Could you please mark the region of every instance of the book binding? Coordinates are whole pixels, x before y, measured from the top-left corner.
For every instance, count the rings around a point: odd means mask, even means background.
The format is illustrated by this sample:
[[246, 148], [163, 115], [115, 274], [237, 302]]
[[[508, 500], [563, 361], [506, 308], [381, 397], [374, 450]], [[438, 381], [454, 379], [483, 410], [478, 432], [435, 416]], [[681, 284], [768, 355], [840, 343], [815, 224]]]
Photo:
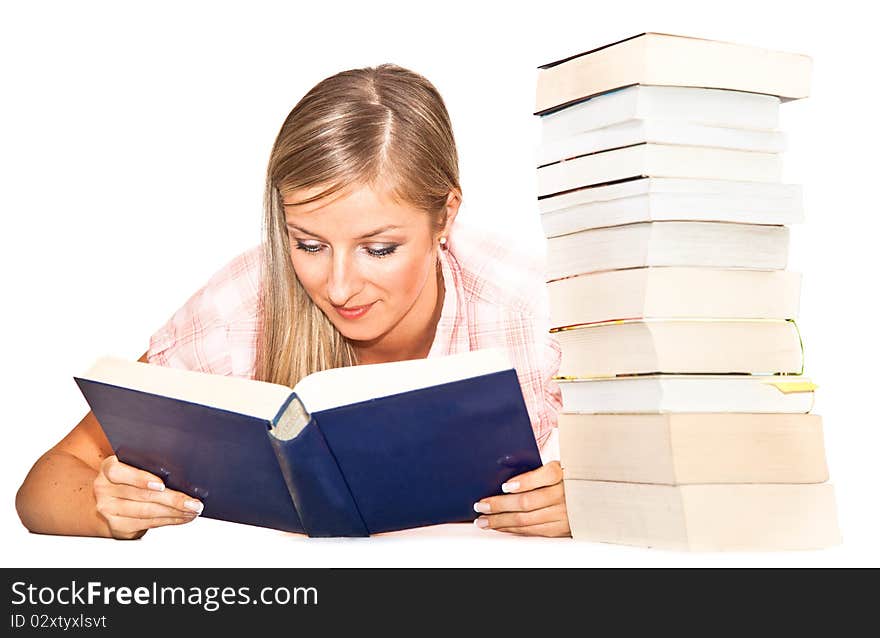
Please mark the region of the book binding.
[[299, 398], [294, 393], [282, 409], [276, 425], [268, 431], [269, 438], [294, 506], [299, 514], [304, 531], [311, 537], [360, 536], [370, 535], [339, 466], [315, 420], [309, 415]]

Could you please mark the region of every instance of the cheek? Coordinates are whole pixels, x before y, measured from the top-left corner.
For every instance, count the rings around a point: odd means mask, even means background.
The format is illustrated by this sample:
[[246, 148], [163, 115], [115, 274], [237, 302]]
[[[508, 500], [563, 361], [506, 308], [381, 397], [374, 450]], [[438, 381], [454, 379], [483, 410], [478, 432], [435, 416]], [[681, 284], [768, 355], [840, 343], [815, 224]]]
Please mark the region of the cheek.
[[389, 297], [400, 303], [408, 305], [419, 295], [425, 283], [427, 272], [431, 263], [429, 259], [421, 256], [415, 258], [395, 260], [395, 263], [381, 264], [376, 267], [370, 277], [373, 283], [387, 292]]
[[291, 259], [297, 278], [312, 298], [314, 298], [321, 285], [326, 279], [325, 268], [319, 264], [319, 260], [312, 258], [311, 260], [308, 255], [303, 256], [292, 255]]

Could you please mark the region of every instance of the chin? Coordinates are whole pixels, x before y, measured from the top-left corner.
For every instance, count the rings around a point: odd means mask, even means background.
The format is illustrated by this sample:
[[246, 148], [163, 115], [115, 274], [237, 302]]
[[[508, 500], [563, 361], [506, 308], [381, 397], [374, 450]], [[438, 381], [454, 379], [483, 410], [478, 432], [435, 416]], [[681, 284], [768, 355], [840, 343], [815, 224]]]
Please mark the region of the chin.
[[344, 325], [334, 322], [334, 325], [341, 334], [348, 340], [358, 342], [367, 342], [376, 339], [384, 334], [382, 330], [366, 325], [359, 326], [355, 325]]

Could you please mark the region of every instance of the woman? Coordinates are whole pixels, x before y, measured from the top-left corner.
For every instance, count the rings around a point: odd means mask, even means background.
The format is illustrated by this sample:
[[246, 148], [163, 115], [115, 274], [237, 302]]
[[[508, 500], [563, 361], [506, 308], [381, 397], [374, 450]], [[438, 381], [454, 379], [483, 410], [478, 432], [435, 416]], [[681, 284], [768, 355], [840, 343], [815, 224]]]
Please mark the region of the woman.
[[[291, 386], [309, 373], [334, 367], [421, 358], [495, 346], [506, 346], [515, 365], [539, 446], [548, 440], [560, 405], [559, 389], [551, 379], [559, 367], [559, 348], [547, 334], [542, 273], [531, 260], [512, 254], [455, 222], [461, 200], [456, 149], [449, 118], [440, 94], [424, 77], [392, 65], [342, 72], [319, 83], [294, 107], [281, 128], [269, 160], [265, 197], [265, 242], [235, 259], [208, 281], [153, 337], [141, 361], [205, 372], [250, 377]], [[150, 528], [189, 522], [203, 509], [200, 501], [166, 488], [159, 477], [119, 462], [91, 412], [69, 434], [36, 462], [18, 492], [16, 506], [26, 528], [39, 533], [139, 538]], [[560, 465], [554, 461], [504, 483], [504, 494], [475, 503], [477, 526], [530, 535], [569, 536]]]

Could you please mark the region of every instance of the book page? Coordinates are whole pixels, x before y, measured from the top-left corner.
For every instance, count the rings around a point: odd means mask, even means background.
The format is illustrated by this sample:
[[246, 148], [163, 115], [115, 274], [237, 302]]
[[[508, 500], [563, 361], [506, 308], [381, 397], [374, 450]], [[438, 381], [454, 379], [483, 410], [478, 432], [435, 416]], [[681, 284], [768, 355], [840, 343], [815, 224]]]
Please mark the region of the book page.
[[312, 373], [298, 382], [294, 390], [310, 413], [390, 395], [506, 370], [513, 367], [505, 350], [498, 348], [493, 348], [440, 357], [338, 368]]
[[185, 401], [214, 407], [228, 411], [248, 415], [267, 420], [272, 420], [291, 393], [291, 389], [286, 386], [248, 379], [209, 374], [125, 360], [114, 357], [101, 357], [81, 378]]

